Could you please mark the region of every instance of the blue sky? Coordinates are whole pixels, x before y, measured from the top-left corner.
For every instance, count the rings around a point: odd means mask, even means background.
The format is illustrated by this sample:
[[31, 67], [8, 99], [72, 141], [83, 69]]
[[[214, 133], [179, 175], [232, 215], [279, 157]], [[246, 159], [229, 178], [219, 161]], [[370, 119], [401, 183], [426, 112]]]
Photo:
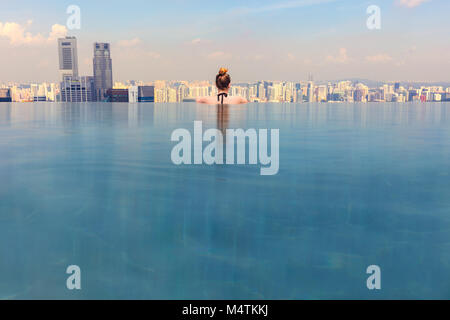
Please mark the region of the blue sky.
[[[92, 42], [103, 41], [112, 43], [114, 80], [137, 79], [149, 81], [159, 79], [211, 79], [221, 65], [229, 67], [234, 80], [249, 81], [263, 79], [304, 81], [311, 72], [316, 79], [328, 80], [355, 77], [379, 80], [450, 80], [450, 43], [448, 39], [450, 2], [446, 0], [377, 0], [367, 1], [341, 0], [233, 1], [174, 0], [160, 1], [116, 1], [92, 0], [88, 1], [16, 0], [3, 5], [0, 15], [0, 81], [57, 81], [56, 35], [62, 34], [67, 20], [66, 7], [77, 4], [81, 10], [81, 29], [66, 32], [78, 37], [80, 74], [92, 74]], [[367, 14], [366, 9], [371, 4], [381, 8], [381, 30], [369, 30], [366, 26]]]

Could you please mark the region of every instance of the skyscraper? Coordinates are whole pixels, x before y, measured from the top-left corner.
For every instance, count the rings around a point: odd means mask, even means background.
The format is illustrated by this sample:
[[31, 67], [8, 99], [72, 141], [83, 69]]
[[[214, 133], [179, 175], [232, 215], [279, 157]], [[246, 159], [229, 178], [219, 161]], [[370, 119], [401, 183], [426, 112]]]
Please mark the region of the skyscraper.
[[[61, 78], [60, 87], [60, 101], [65, 102], [86, 102], [93, 101], [93, 77], [80, 77], [78, 73], [77, 41], [75, 37], [58, 38], [59, 68]], [[34, 88], [32, 87], [34, 101], [45, 101], [47, 96], [45, 88], [42, 90], [38, 87]]]
[[78, 77], [78, 66], [77, 45], [77, 41], [75, 37], [67, 37], [63, 38], [59, 38], [58, 41], [59, 63], [59, 68], [60, 74], [62, 81], [67, 76], [74, 78]]
[[315, 102], [314, 95], [314, 83], [313, 81], [309, 81], [308, 83], [307, 90], [307, 98], [308, 102]]
[[97, 101], [104, 101], [106, 98], [106, 94], [107, 90], [113, 88], [112, 71], [112, 61], [110, 57], [110, 47], [109, 43], [94, 43], [93, 73], [94, 77], [95, 94]]

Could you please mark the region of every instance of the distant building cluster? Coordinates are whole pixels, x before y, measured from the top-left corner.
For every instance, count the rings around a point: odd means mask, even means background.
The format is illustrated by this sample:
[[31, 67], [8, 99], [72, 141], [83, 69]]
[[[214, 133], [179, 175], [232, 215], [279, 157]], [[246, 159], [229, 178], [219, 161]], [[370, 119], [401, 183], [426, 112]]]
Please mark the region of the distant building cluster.
[[[43, 101], [62, 102], [164, 102], [174, 102], [195, 101], [197, 97], [217, 95], [217, 89], [212, 82], [204, 81], [156, 81], [149, 83], [131, 80], [124, 83], [118, 82], [113, 83], [111, 51], [110, 44], [97, 42], [93, 46], [93, 76], [80, 76], [78, 72], [78, 64], [77, 41], [75, 37], [58, 38], [59, 67], [60, 83], [21, 84], [13, 83], [0, 85], [0, 102], [39, 102]], [[339, 81], [335, 83], [314, 83], [311, 76], [309, 81], [294, 82], [276, 81], [261, 81], [250, 83], [236, 83], [231, 86], [230, 96], [241, 96], [252, 102], [408, 102], [412, 101], [431, 102], [450, 101], [450, 87], [446, 88], [442, 86], [411, 86], [405, 87], [398, 83], [387, 83], [375, 88], [370, 88], [361, 82], [349, 81]]]
[[[214, 84], [206, 81], [157, 81], [145, 83], [141, 81], [116, 82], [112, 84], [111, 76], [103, 70], [92, 76], [76, 76], [65, 74], [60, 83], [20, 84], [14, 84], [0, 85], [0, 102], [4, 101], [23, 102], [55, 101], [60, 102], [89, 102], [93, 101], [116, 102], [179, 102], [194, 101], [197, 97], [217, 95], [217, 89]], [[262, 81], [254, 83], [241, 83], [231, 86], [230, 96], [242, 96], [253, 102], [413, 102], [431, 102], [450, 101], [450, 87], [436, 86], [404, 87], [397, 83], [389, 83], [376, 88], [370, 88], [362, 83], [355, 83], [351, 81], [341, 81], [336, 83], [316, 84], [312, 81], [300, 82], [283, 82]]]
[[[230, 92], [230, 96], [241, 96], [252, 102], [405, 102], [414, 101], [429, 102], [450, 101], [450, 87], [446, 88], [439, 86], [422, 86], [415, 88], [411, 86], [406, 88], [397, 83], [385, 84], [377, 88], [370, 88], [362, 83], [355, 83], [351, 81], [340, 81], [336, 83], [316, 84], [312, 81], [298, 82], [261, 81], [254, 83], [240, 83], [232, 85]], [[213, 83], [206, 82], [168, 81], [155, 81], [155, 102], [174, 102], [191, 101], [198, 97], [205, 96], [213, 96], [217, 94], [217, 89]]]
[[0, 85], [0, 102], [27, 102], [50, 101], [57, 101], [56, 96], [59, 92], [59, 85], [54, 83], [27, 84], [9, 83], [11, 84], [6, 84]]

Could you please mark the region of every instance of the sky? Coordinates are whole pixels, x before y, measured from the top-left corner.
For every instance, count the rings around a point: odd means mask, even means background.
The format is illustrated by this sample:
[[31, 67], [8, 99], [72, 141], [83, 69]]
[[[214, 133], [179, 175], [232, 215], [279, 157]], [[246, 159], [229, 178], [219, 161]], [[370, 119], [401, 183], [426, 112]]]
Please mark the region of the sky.
[[[234, 82], [241, 81], [271, 80], [302, 81], [312, 74], [315, 80], [333, 80], [353, 78], [387, 81], [450, 81], [450, 41], [448, 36], [450, 4], [449, 0], [373, 0], [367, 1], [345, 0], [229, 0], [225, 1], [197, 0], [88, 0], [71, 1], [51, 0], [1, 0], [0, 21], [0, 82], [58, 82], [57, 38], [65, 35], [76, 36], [78, 40], [79, 75], [92, 75], [93, 42], [110, 42], [114, 81], [137, 80], [147, 81], [160, 80], [212, 80], [221, 66], [228, 67]], [[373, 4], [380, 8], [380, 29], [369, 29], [367, 8]], [[74, 4], [80, 8], [80, 29], [69, 29], [67, 23], [70, 18], [66, 8]]]

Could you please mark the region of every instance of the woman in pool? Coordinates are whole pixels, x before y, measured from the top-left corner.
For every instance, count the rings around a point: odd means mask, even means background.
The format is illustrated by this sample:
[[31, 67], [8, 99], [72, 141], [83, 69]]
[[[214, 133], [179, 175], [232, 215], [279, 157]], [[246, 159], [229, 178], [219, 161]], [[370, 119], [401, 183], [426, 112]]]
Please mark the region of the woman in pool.
[[218, 89], [218, 93], [217, 97], [201, 97], [196, 99], [197, 103], [212, 104], [241, 104], [248, 103], [247, 99], [240, 97], [228, 97], [228, 91], [229, 93], [231, 79], [226, 68], [221, 68], [216, 76], [216, 85]]

